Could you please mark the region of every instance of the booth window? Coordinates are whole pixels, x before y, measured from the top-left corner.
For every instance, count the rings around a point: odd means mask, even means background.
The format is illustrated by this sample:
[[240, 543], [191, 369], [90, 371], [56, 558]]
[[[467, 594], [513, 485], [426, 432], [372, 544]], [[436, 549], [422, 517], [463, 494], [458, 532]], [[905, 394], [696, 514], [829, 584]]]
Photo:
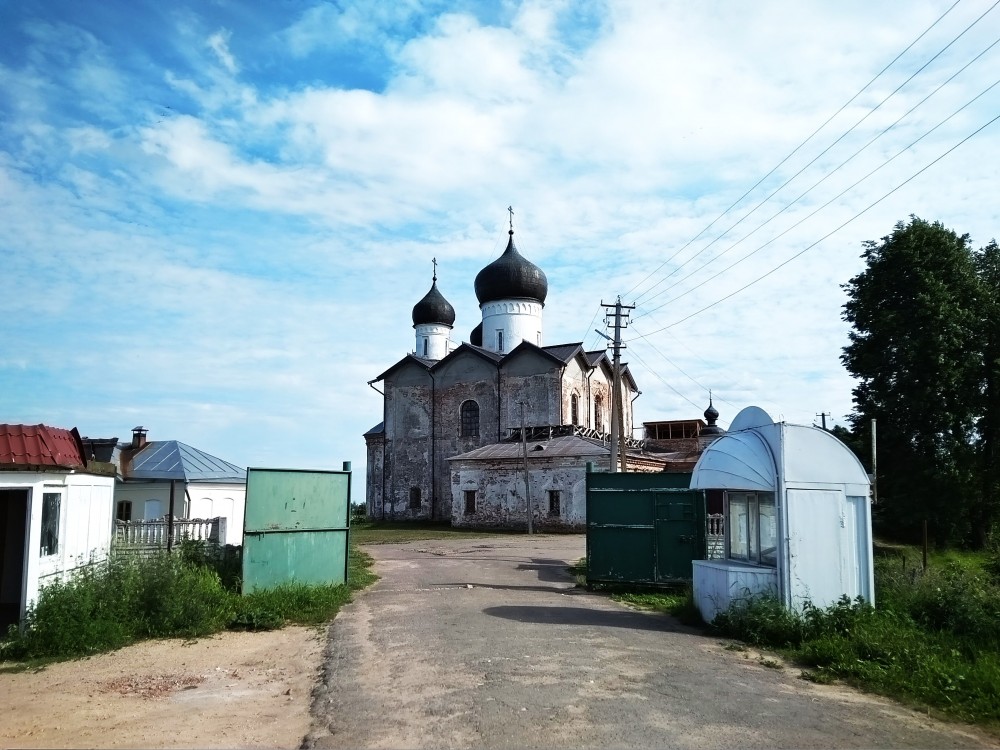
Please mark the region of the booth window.
[[40, 554], [42, 556], [55, 555], [58, 551], [61, 493], [43, 493]]
[[774, 567], [777, 563], [776, 553], [777, 545], [777, 523], [774, 494], [762, 492], [728, 492], [726, 506], [727, 524], [727, 558]]

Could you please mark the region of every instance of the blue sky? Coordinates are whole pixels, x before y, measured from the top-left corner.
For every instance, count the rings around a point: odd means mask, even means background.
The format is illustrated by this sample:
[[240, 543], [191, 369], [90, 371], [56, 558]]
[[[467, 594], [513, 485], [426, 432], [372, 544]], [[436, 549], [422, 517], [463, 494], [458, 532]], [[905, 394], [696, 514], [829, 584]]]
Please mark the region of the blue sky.
[[[409, 312], [430, 285], [431, 257], [439, 260], [439, 288], [458, 311], [454, 339], [462, 341], [479, 321], [472, 280], [504, 247], [508, 205], [514, 205], [518, 248], [549, 275], [544, 342], [600, 346], [601, 300], [637, 303], [626, 354], [643, 394], [636, 403], [639, 420], [699, 417], [711, 388], [724, 425], [746, 404], [802, 424], [827, 411], [837, 423], [851, 410], [851, 380], [838, 361], [846, 339], [841, 285], [860, 270], [862, 241], [879, 238], [912, 213], [970, 234], [977, 248], [1000, 234], [1000, 122], [959, 143], [1000, 113], [999, 12], [988, 2], [627, 2], [172, 2], [0, 2], [0, 411], [0, 421], [75, 426], [85, 435], [128, 439], [132, 426], [145, 425], [151, 439], [178, 439], [239, 465], [338, 468], [345, 459], [364, 469], [364, 432], [381, 420], [381, 397], [366, 384], [415, 345]], [[929, 27], [928, 32], [871, 84], [863, 88]]]

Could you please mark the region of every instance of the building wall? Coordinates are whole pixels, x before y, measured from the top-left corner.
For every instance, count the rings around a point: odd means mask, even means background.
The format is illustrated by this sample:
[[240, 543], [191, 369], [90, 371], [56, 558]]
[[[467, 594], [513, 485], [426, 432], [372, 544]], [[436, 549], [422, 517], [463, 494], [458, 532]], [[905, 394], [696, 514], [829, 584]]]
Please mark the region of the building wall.
[[[24, 606], [30, 606], [37, 598], [40, 588], [50, 582], [63, 579], [75, 570], [107, 557], [111, 545], [115, 478], [85, 474], [14, 472], [4, 473], [0, 476], [0, 488], [28, 490], [28, 530], [25, 549], [26, 569], [22, 594]], [[60, 495], [57, 542], [57, 551], [53, 554], [42, 555], [41, 542], [44, 493], [56, 493]]]
[[[385, 437], [386, 463], [384, 507], [387, 519], [410, 520], [429, 517], [431, 484], [428, 468], [431, 462], [432, 444], [432, 413], [433, 403], [430, 373], [414, 364], [396, 371], [385, 379]], [[416, 509], [409, 508], [411, 487], [420, 491], [420, 507]]]
[[[451, 484], [452, 488], [452, 525], [457, 527], [525, 529], [527, 525], [527, 505], [525, 500], [523, 466], [516, 461], [506, 460], [452, 460]], [[528, 482], [533, 512], [533, 527], [540, 530], [583, 531], [586, 524], [586, 457], [560, 459], [529, 460]], [[560, 494], [560, 514], [555, 516], [549, 514], [549, 490], [557, 490]], [[465, 491], [476, 491], [476, 508], [474, 513], [466, 513]]]
[[367, 464], [366, 469], [366, 512], [368, 517], [372, 519], [383, 517], [382, 497], [382, 488], [384, 461], [384, 434], [366, 435]]
[[[449, 458], [498, 441], [500, 437], [499, 427], [500, 421], [496, 366], [472, 353], [454, 360], [434, 373], [435, 391], [435, 418], [436, 422], [433, 471], [434, 509], [432, 518], [445, 521], [451, 518], [451, 502]], [[464, 402], [474, 400], [479, 406], [479, 436], [461, 436], [461, 410]]]
[[190, 500], [188, 517], [194, 519], [209, 519], [219, 517], [226, 518], [226, 530], [225, 537], [219, 541], [224, 544], [242, 545], [243, 539], [246, 496], [246, 485], [227, 483], [199, 483], [188, 484], [187, 493]]
[[[162, 518], [170, 512], [170, 481], [140, 481], [139, 482], [117, 483], [114, 492], [115, 503], [124, 502], [131, 502], [131, 520], [153, 520]], [[174, 483], [174, 511], [177, 518], [189, 518], [187, 500], [184, 491], [184, 482], [178, 481]]]

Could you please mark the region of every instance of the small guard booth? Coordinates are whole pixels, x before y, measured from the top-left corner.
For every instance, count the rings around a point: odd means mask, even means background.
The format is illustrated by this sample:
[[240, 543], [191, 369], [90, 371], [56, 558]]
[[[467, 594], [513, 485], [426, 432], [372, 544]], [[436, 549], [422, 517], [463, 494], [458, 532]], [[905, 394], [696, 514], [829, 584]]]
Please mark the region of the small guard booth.
[[830, 433], [817, 427], [774, 422], [761, 408], [750, 406], [738, 413], [727, 433], [707, 447], [693, 470], [691, 488], [701, 490], [724, 489], [725, 558], [693, 561], [693, 597], [706, 623], [734, 604], [762, 594], [775, 596], [787, 607], [798, 610], [807, 602], [822, 608], [846, 596], [852, 599], [859, 597], [874, 603], [870, 491], [868, 475], [852, 451]]

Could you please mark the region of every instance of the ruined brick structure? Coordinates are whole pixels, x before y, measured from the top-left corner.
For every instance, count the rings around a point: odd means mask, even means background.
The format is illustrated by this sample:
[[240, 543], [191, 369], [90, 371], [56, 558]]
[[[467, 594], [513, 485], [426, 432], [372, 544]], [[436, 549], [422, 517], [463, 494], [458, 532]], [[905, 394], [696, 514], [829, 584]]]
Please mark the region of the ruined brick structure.
[[[384, 394], [383, 421], [365, 435], [368, 455], [367, 510], [370, 517], [389, 520], [431, 519], [467, 524], [470, 520], [463, 508], [456, 519], [454, 493], [468, 490], [468, 472], [463, 486], [455, 491], [451, 459], [485, 447], [506, 442], [524, 424], [530, 427], [575, 426], [587, 432], [587, 440], [608, 456], [606, 445], [611, 422], [612, 365], [604, 350], [586, 352], [580, 343], [546, 346], [542, 343], [542, 310], [547, 292], [547, 279], [540, 269], [517, 253], [511, 230], [506, 252], [476, 275], [475, 288], [483, 319], [466, 342], [456, 346], [450, 339], [456, 313], [437, 288], [436, 268], [430, 291], [413, 308], [414, 350], [370, 382], [381, 382]], [[539, 462], [535, 471], [550, 471], [550, 478], [537, 480], [542, 491], [566, 489], [568, 499], [573, 488], [554, 478], [569, 463], [582, 471], [587, 459], [586, 450], [577, 457], [564, 456], [556, 462]], [[517, 489], [493, 476], [485, 485], [477, 507], [485, 514], [491, 505], [502, 506]], [[627, 367], [622, 368], [624, 435], [632, 436], [632, 405], [639, 391]], [[514, 526], [525, 523], [525, 510], [518, 518], [505, 511], [504, 523]], [[558, 526], [558, 514], [548, 518]]]

